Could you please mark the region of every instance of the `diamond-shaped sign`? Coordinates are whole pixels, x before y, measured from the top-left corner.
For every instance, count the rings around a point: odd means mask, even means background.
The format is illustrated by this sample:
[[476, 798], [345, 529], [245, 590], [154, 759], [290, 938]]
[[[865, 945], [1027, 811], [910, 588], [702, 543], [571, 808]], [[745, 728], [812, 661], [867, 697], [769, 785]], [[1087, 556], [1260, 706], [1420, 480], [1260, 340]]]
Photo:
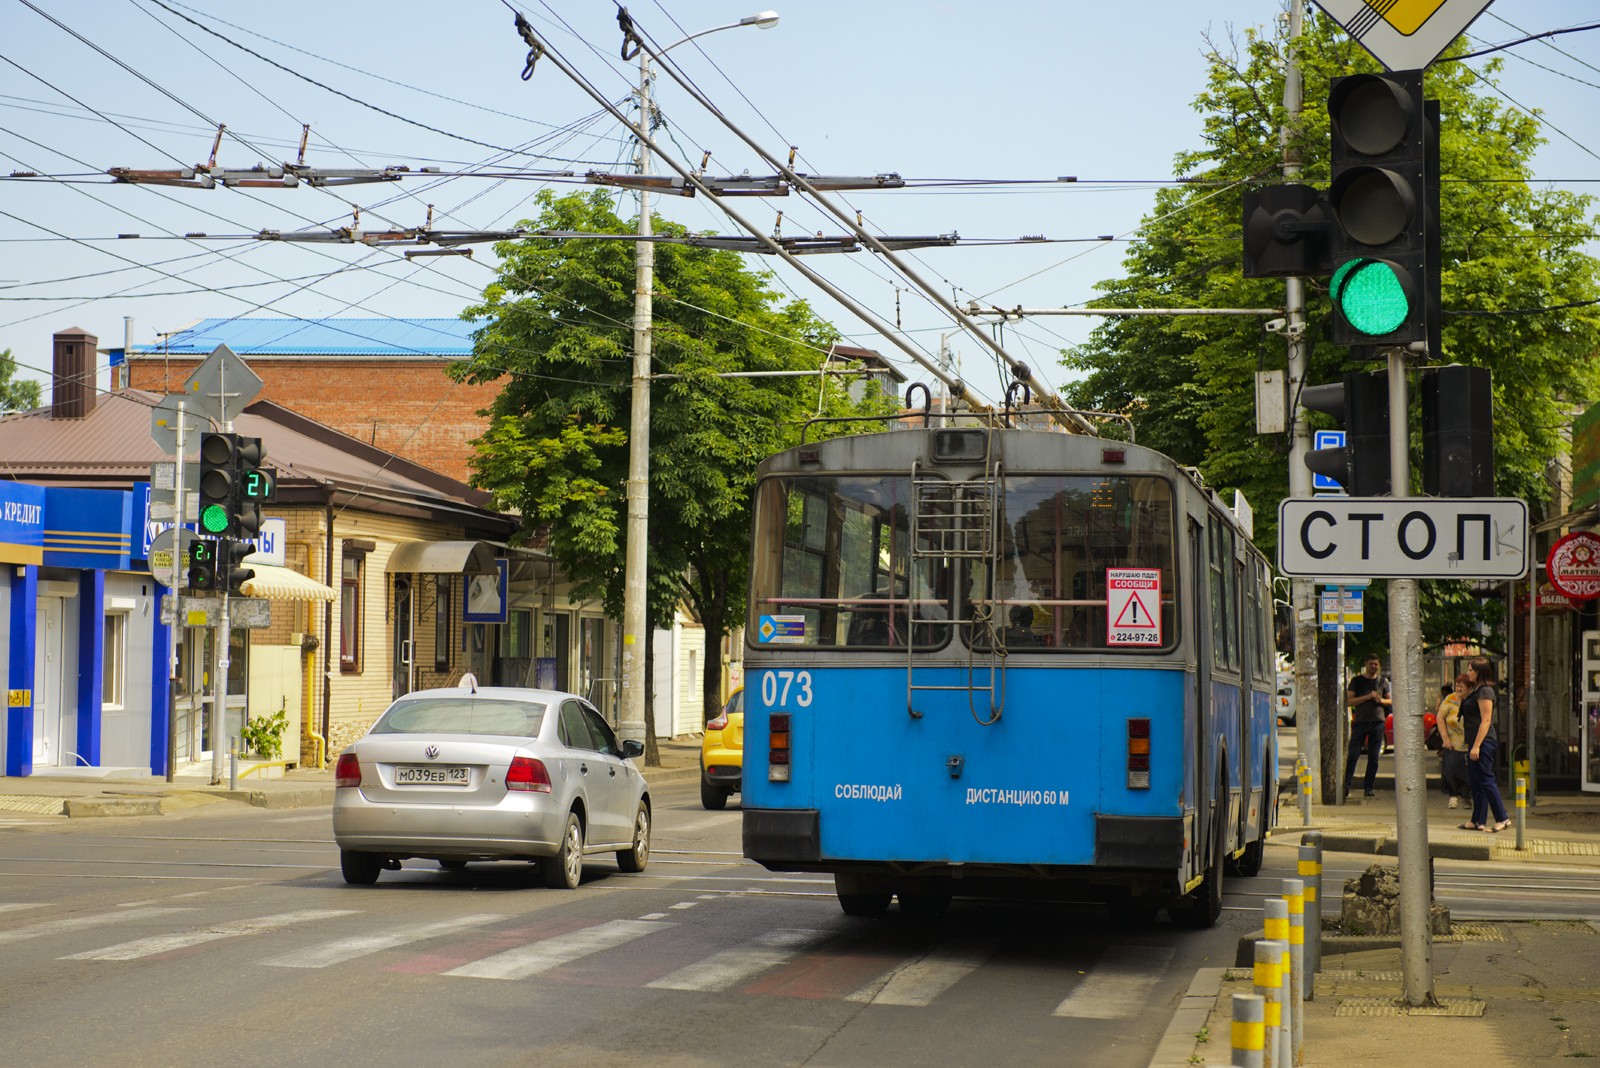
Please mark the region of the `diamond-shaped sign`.
[[261, 392], [263, 382], [227, 345], [221, 344], [194, 370], [184, 384], [184, 393], [191, 408], [224, 424], [231, 420]]
[[1313, 0], [1317, 5], [1390, 71], [1427, 68], [1489, 5], [1491, 0]]

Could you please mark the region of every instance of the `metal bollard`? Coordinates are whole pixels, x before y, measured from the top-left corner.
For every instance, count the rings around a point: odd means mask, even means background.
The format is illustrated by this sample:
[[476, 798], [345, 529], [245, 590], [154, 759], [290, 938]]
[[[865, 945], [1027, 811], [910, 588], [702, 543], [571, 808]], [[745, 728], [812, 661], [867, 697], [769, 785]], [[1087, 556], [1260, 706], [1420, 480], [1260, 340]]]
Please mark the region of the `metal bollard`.
[[1264, 1068], [1286, 1068], [1282, 1059], [1283, 1044], [1280, 1033], [1285, 1021], [1282, 1000], [1285, 987], [1282, 965], [1287, 948], [1287, 943], [1269, 940], [1262, 940], [1255, 943], [1254, 974], [1255, 993], [1261, 996], [1264, 1003], [1263, 1024], [1264, 1028], [1263, 1057]]
[[1312, 820], [1312, 786], [1309, 765], [1304, 762], [1302, 758], [1296, 757], [1296, 775], [1299, 788], [1299, 797], [1301, 814], [1303, 825], [1309, 825]]
[[1231, 1064], [1236, 1068], [1264, 1068], [1263, 1052], [1264, 1040], [1264, 999], [1257, 994], [1233, 994], [1232, 999], [1232, 1023], [1231, 1032], [1232, 1054]]
[[1527, 849], [1525, 842], [1527, 795], [1527, 778], [1518, 776], [1515, 780], [1515, 821], [1516, 839], [1515, 848], [1520, 851]]
[[1314, 1000], [1314, 978], [1321, 971], [1322, 887], [1322, 863], [1321, 832], [1311, 831], [1302, 836], [1302, 844], [1298, 852], [1298, 873], [1305, 886], [1305, 968], [1307, 979], [1304, 985], [1304, 996], [1307, 1001]]
[[1285, 879], [1282, 883], [1283, 896], [1288, 907], [1289, 927], [1289, 951], [1291, 968], [1290, 993], [1291, 1044], [1292, 1052], [1289, 1064], [1300, 1064], [1303, 1058], [1304, 1032], [1304, 994], [1305, 978], [1304, 955], [1304, 883], [1298, 879]]
[[1289, 1066], [1291, 1055], [1291, 1015], [1292, 995], [1289, 988], [1291, 967], [1289, 944], [1290, 921], [1288, 901], [1281, 897], [1269, 897], [1263, 902], [1265, 939], [1278, 943], [1282, 948], [1280, 971], [1282, 982], [1282, 992], [1280, 999], [1283, 1013], [1279, 1033], [1278, 1053], [1274, 1061], [1281, 1066]]

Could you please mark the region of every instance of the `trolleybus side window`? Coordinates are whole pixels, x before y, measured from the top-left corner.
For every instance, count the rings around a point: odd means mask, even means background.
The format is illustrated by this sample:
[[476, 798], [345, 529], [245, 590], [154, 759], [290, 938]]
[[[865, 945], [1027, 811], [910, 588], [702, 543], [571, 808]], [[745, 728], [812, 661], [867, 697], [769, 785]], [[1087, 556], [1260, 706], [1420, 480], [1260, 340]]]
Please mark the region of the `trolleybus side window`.
[[1210, 517], [1209, 557], [1214, 666], [1220, 670], [1237, 672], [1240, 666], [1240, 648], [1238, 628], [1238, 593], [1236, 571], [1234, 564], [1234, 541], [1232, 529], [1214, 512]]
[[750, 634], [755, 643], [822, 647], [901, 648], [912, 638], [919, 647], [943, 643], [947, 629], [910, 626], [912, 617], [948, 619], [950, 592], [945, 561], [931, 556], [914, 557], [910, 551], [909, 479], [904, 477], [807, 475], [769, 478], [758, 487], [753, 559]]
[[1141, 635], [1150, 641], [1117, 651], [1136, 652], [1171, 648], [1177, 641], [1172, 492], [1168, 481], [1154, 476], [1056, 475], [1010, 475], [1006, 477], [999, 513], [1000, 540], [997, 565], [991, 578], [987, 561], [978, 560], [968, 565], [968, 599], [961, 604], [964, 617], [978, 621], [969, 631], [975, 648], [987, 649], [997, 634], [1009, 652], [1107, 649], [1107, 570], [1132, 571], [1145, 580], [1154, 579], [1153, 588], [1140, 591], [1140, 603], [1148, 612]]

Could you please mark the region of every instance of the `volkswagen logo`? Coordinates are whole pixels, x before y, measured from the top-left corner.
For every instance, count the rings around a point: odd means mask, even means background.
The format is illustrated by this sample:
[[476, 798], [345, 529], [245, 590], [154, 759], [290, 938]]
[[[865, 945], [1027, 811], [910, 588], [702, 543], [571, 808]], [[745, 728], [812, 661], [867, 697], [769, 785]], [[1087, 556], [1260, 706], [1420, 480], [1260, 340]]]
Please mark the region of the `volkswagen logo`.
[[438, 746], [434, 744], [428, 744], [424, 751], [426, 756], [430, 759], [434, 759], [438, 757], [440, 751]]

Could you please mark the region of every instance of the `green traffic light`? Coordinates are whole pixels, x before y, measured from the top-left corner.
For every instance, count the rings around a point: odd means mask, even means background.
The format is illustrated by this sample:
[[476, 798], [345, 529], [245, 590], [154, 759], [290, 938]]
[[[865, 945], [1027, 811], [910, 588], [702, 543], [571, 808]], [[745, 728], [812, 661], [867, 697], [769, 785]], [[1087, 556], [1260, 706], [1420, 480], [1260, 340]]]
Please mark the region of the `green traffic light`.
[[1411, 311], [1411, 301], [1402, 282], [1392, 265], [1375, 259], [1355, 259], [1342, 264], [1333, 274], [1330, 289], [1341, 314], [1350, 327], [1364, 335], [1376, 337], [1391, 333], [1406, 323]]
[[209, 504], [202, 511], [200, 517], [201, 526], [208, 533], [219, 534], [227, 531], [229, 524], [229, 516], [227, 508], [220, 504]]

